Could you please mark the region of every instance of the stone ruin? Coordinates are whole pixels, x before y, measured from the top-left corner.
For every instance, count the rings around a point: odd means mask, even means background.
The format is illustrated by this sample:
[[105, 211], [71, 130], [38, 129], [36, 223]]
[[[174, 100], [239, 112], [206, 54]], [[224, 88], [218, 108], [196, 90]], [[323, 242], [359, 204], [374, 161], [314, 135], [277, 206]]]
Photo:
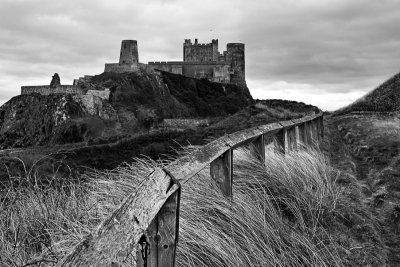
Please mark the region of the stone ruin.
[[59, 74], [58, 76], [58, 73], [55, 73], [52, 78], [51, 82], [50, 83], [50, 88], [58, 88], [56, 87], [61, 86]]
[[60, 77], [58, 73], [54, 73], [51, 80], [50, 85], [26, 86], [21, 86], [21, 95], [34, 94], [34, 93], [43, 95], [58, 94], [69, 94], [85, 96], [95, 96], [99, 98], [109, 100], [110, 91], [108, 88], [104, 88], [97, 86], [95, 88], [91, 87], [90, 81], [92, 77], [87, 75], [78, 79], [75, 79], [73, 85], [61, 85]]

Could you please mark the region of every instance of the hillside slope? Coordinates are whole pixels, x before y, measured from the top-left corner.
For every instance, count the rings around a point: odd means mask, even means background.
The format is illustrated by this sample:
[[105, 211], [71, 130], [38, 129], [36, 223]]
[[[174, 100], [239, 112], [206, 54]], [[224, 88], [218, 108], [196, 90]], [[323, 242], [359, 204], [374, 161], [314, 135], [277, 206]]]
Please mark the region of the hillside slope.
[[47, 96], [37, 94], [16, 96], [9, 101], [0, 108], [0, 149], [34, 146], [61, 144], [88, 141], [98, 138], [108, 138], [135, 134], [146, 131], [151, 127], [166, 118], [192, 118], [222, 116], [227, 116], [236, 112], [254, 102], [247, 88], [234, 85], [225, 85], [162, 72], [150, 72], [143, 71], [136, 73], [104, 73], [92, 77], [83, 84], [86, 89], [101, 88], [110, 88], [111, 93], [109, 99], [93, 98], [89, 104], [96, 107], [89, 109], [84, 96], [57, 94]]
[[333, 115], [341, 115], [349, 113], [355, 111], [364, 111], [385, 112], [400, 111], [400, 72], [386, 81], [378, 87], [353, 103], [347, 106], [336, 111]]
[[[326, 137], [326, 152], [329, 153], [333, 164], [344, 172], [351, 174], [350, 179], [339, 181], [344, 184], [348, 184], [352, 180], [357, 182], [362, 190], [362, 199], [374, 213], [377, 218], [376, 220], [379, 225], [379, 231], [388, 249], [388, 258], [389, 262], [388, 266], [400, 266], [400, 213], [400, 188], [399, 184], [400, 176], [400, 118], [399, 114], [388, 114], [377, 113], [373, 114], [349, 114], [344, 116], [326, 117], [325, 123]], [[364, 223], [360, 223], [360, 229], [364, 228]]]

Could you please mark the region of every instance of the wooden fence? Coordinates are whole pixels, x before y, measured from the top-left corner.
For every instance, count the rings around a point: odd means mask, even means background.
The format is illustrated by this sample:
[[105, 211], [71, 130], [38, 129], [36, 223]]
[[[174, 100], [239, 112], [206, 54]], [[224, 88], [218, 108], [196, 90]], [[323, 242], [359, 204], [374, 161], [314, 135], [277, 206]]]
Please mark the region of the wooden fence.
[[274, 137], [275, 149], [282, 154], [297, 149], [302, 145], [307, 146], [317, 146], [323, 137], [323, 114], [319, 113], [292, 120], [273, 123], [248, 129], [224, 136], [205, 145], [189, 154], [178, 159], [162, 169], [156, 169], [140, 184], [135, 192], [128, 196], [124, 203], [107, 218], [94, 233], [88, 236], [74, 248], [73, 252], [57, 264], [57, 266], [120, 266], [136, 249], [137, 267], [171, 267], [175, 265], [175, 256], [179, 230], [179, 210], [181, 185], [209, 165], [211, 175], [227, 198], [232, 195], [233, 171], [233, 149], [252, 143], [254, 147], [253, 151], [262, 162], [264, 162], [266, 141]]

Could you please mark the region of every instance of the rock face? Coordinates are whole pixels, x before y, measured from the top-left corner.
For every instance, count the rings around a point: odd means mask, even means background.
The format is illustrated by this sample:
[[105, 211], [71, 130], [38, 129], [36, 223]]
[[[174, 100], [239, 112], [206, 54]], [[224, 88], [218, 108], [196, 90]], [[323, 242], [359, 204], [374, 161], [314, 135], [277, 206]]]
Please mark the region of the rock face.
[[33, 145], [41, 145], [49, 142], [55, 129], [71, 118], [75, 118], [83, 116], [84, 112], [81, 106], [77, 103], [68, 95], [54, 95], [44, 96], [37, 94], [31, 95], [22, 95], [13, 98], [0, 108], [0, 148], [19, 147], [23, 147]]
[[[35, 145], [43, 145], [47, 144], [84, 141], [84, 137], [91, 128], [92, 121], [104, 119], [116, 119], [115, 111], [109, 103], [97, 97], [93, 97], [92, 101], [93, 109], [88, 109], [87, 103], [83, 100], [76, 96], [65, 94], [43, 95], [35, 94], [29, 95], [21, 95], [13, 98], [0, 108], [0, 149], [15, 147], [23, 147]], [[70, 127], [80, 130], [74, 132], [73, 137], [68, 139], [63, 138], [64, 132], [69, 132], [72, 130], [64, 129]]]
[[240, 87], [235, 85], [214, 83], [204, 79], [200, 80], [166, 72], [138, 72], [134, 73], [105, 73], [93, 77], [91, 81], [95, 85], [103, 87], [110, 88], [111, 92], [110, 97], [110, 102], [116, 111], [123, 131], [127, 134], [162, 123], [163, 119], [168, 118], [200, 118], [222, 116], [227, 116], [238, 111], [254, 102], [247, 87]]
[[[105, 73], [92, 77], [86, 81], [86, 94], [57, 94], [43, 95], [37, 94], [21, 95], [13, 98], [0, 108], [0, 149], [52, 144], [60, 144], [87, 141], [97, 138], [108, 138], [112, 136], [131, 135], [146, 131], [162, 123], [164, 118], [199, 118], [221, 116], [226, 116], [234, 113], [254, 102], [247, 88], [234, 85], [212, 83], [207, 80], [200, 80], [162, 72], [147, 71], [135, 73]], [[53, 74], [52, 86], [59, 84], [59, 75]]]

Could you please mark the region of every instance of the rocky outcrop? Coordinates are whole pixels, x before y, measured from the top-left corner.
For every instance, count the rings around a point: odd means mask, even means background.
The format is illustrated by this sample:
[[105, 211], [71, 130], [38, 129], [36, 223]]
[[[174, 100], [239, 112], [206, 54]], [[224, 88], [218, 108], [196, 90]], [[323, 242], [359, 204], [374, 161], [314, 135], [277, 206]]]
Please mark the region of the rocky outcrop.
[[72, 96], [73, 100], [80, 104], [84, 110], [88, 115], [101, 117], [101, 119], [110, 120], [117, 120], [117, 114], [115, 110], [110, 103], [109, 103], [107, 98], [105, 99], [95, 94], [87, 94], [83, 95], [74, 95]]
[[[5, 148], [52, 144], [62, 144], [72, 142], [88, 142], [96, 138], [108, 138], [112, 136], [130, 135], [146, 132], [150, 129], [160, 125], [165, 118], [198, 118], [227, 116], [236, 112], [254, 102], [247, 88], [234, 85], [214, 83], [164, 72], [158, 72], [151, 70], [144, 70], [136, 73], [104, 73], [93, 77], [89, 76], [80, 79], [76, 82], [84, 93], [80, 94], [52, 94], [46, 95], [35, 93], [14, 97], [0, 108], [0, 149]], [[53, 74], [52, 86], [59, 84], [59, 75]]]
[[75, 118], [84, 116], [85, 113], [81, 105], [73, 100], [70, 95], [53, 95], [45, 96], [36, 94], [30, 95], [22, 95], [14, 97], [0, 108], [0, 148], [21, 147], [44, 144], [49, 141], [55, 129], [61, 125], [66, 121]]
[[59, 129], [63, 129], [68, 132], [72, 130], [65, 130], [66, 125], [71, 128], [81, 129], [75, 134], [76, 138], [69, 138], [75, 141], [83, 141], [85, 136], [90, 129], [91, 122], [97, 118], [107, 120], [116, 120], [116, 115], [115, 111], [109, 103], [96, 96], [91, 96], [90, 99], [85, 99], [85, 96], [81, 96], [65, 94], [44, 95], [37, 94], [23, 95], [14, 97], [0, 108], [0, 149], [15, 147], [22, 147], [55, 143], [65, 143], [65, 139], [58, 137], [64, 133]]

